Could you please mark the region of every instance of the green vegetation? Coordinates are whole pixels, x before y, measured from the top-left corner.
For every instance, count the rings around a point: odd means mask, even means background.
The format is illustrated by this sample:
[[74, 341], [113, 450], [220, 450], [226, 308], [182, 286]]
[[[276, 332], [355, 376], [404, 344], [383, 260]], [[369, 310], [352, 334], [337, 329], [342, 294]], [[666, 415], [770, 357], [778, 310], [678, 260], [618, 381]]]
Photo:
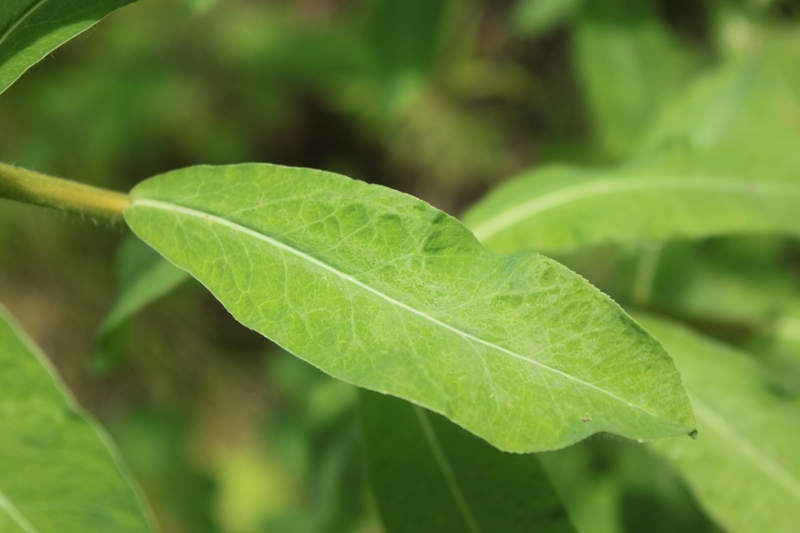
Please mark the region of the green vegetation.
[[[0, 5], [0, 297], [7, 310], [0, 317], [0, 530], [17, 532], [386, 533], [420, 532], [792, 533], [800, 521], [800, 78], [800, 6], [793, 1], [519, 0], [508, 2], [437, 0], [302, 1], [126, 0], [5, 0]], [[83, 38], [72, 38], [108, 17]]]

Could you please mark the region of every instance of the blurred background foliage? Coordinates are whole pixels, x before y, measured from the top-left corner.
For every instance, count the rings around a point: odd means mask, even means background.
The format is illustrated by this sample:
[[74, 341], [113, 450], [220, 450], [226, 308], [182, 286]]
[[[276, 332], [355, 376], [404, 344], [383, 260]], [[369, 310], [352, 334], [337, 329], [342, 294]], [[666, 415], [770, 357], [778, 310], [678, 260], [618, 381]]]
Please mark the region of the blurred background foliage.
[[[408, 192], [456, 215], [493, 186], [523, 170], [548, 162], [609, 165], [647, 154], [647, 139], [669, 130], [668, 103], [682, 96], [695, 79], [725, 76], [727, 66], [770, 41], [790, 58], [787, 77], [799, 82], [800, 2], [788, 0], [142, 0], [116, 13], [42, 62], [0, 97], [0, 153], [6, 162], [123, 191], [146, 177], [183, 166], [258, 161], [324, 169]], [[0, 297], [51, 357], [80, 402], [106, 424], [140, 480], [165, 532], [380, 532], [365, 485], [352, 388], [328, 378], [235, 323], [200, 286], [177, 275], [158, 290], [168, 294], [132, 321], [102, 322], [122, 288], [136, 282], [152, 260], [119, 228], [3, 201], [0, 210]], [[671, 243], [659, 251], [649, 287], [636, 286], [651, 252], [645, 247], [601, 247], [560, 259], [618, 299], [651, 305], [760, 355], [774, 371], [776, 386], [792, 394], [800, 389], [800, 248], [793, 239], [757, 237]], [[658, 462], [633, 445], [597, 437], [545, 462], [563, 492], [582, 495], [572, 515], [608, 525], [607, 531], [683, 531], [715, 531], [679, 480]]]

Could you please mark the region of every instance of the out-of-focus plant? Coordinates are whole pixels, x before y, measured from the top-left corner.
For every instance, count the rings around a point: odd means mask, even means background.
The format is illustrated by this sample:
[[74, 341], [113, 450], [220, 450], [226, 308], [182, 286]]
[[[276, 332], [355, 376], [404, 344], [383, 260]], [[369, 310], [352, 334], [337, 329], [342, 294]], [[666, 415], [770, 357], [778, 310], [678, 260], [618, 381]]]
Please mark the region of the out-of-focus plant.
[[[15, 531], [556, 531], [560, 532], [715, 531], [789, 533], [800, 521], [800, 348], [797, 339], [800, 203], [800, 78], [792, 68], [800, 57], [793, 3], [522, 0], [510, 5], [439, 0], [230, 4], [206, 1], [134, 5], [113, 15], [100, 34], [65, 47], [67, 66], [39, 70], [9, 91], [1, 144], [29, 166], [85, 177], [86, 186], [0, 162], [0, 197], [73, 213], [100, 223], [100, 228], [71, 227], [4, 202], [2, 250], [41, 247], [29, 264], [7, 260], [4, 300], [26, 318], [32, 305], [41, 312], [40, 324], [80, 322], [77, 310], [109, 302], [27, 295], [9, 279], [52, 272], [99, 294], [111, 270], [77, 258], [84, 249], [107, 258], [118, 227], [132, 230], [117, 254], [118, 298], [102, 320], [82, 373], [54, 357], [66, 379], [111, 431], [134, 475], [100, 426], [71, 399], [49, 364], [6, 312], [0, 320], [0, 522]], [[0, 91], [59, 46], [128, 1], [82, 0], [70, 7], [28, 0], [7, 0], [0, 8]], [[336, 170], [413, 192], [454, 211], [503, 174], [522, 172], [468, 208], [461, 222], [413, 196], [300, 165]], [[108, 62], [108, 48], [117, 53], [100, 76], [69, 66], [70, 49]], [[129, 405], [137, 386], [161, 409]], [[109, 380], [120, 388], [95, 401], [89, 391]], [[232, 164], [249, 158], [290, 164]], [[119, 194], [146, 174], [158, 174]]]

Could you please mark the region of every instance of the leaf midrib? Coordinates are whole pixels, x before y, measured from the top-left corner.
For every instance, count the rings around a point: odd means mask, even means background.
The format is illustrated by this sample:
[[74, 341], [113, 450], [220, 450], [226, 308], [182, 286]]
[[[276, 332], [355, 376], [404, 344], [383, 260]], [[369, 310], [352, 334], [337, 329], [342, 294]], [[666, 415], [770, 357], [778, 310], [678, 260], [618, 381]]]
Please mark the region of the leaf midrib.
[[762, 452], [759, 448], [743, 435], [710, 406], [696, 396], [690, 393], [690, 399], [697, 417], [704, 419], [707, 424], [715, 429], [729, 440], [739, 451], [741, 455], [745, 457], [759, 469], [781, 486], [794, 498], [800, 502], [800, 482], [783, 468], [771, 457]]
[[686, 178], [664, 177], [649, 177], [641, 175], [627, 178], [604, 178], [587, 181], [550, 191], [505, 211], [500, 215], [492, 217], [475, 227], [470, 228], [480, 242], [484, 242], [499, 232], [523, 220], [574, 201], [605, 195], [642, 190], [648, 191], [673, 190], [744, 193], [754, 195], [800, 195], [800, 188], [774, 183], [757, 182], [735, 178], [700, 179], [694, 178], [688, 182]]
[[2, 509], [27, 533], [40, 533], [24, 516], [5, 494], [1, 489], [0, 492], [0, 509]]
[[472, 533], [482, 533], [483, 531], [478, 524], [476, 519], [471, 511], [453, 470], [444, 452], [434, 429], [426, 412], [421, 407], [412, 404], [412, 406], [425, 436], [431, 448], [432, 453], [439, 467], [447, 485], [451, 492], [457, 506], [469, 528]]
[[404, 309], [458, 335], [533, 365], [600, 392], [625, 405], [639, 410], [656, 419], [676, 424], [676, 422], [663, 417], [641, 406], [623, 399], [611, 392], [601, 388], [593, 384], [493, 343], [482, 339], [439, 320], [423, 311], [414, 308], [368, 285], [354, 277], [331, 266], [314, 257], [279, 240], [259, 232], [241, 224], [201, 210], [163, 201], [141, 198], [134, 198], [132, 204], [125, 210], [137, 207], [149, 207], [188, 216], [221, 225], [250, 236], [290, 253], [322, 268], [342, 279], [350, 282], [396, 306]]
[[0, 44], [1, 46], [12, 33], [34, 12], [41, 6], [50, 0], [39, 0], [36, 4], [32, 4], [15, 22], [13, 18], [9, 22], [9, 24], [0, 37]]

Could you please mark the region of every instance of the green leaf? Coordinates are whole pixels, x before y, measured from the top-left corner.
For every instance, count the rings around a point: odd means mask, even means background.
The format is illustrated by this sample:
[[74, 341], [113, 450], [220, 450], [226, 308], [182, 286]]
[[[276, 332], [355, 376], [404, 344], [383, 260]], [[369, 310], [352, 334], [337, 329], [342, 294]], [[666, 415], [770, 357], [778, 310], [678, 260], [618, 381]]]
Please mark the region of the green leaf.
[[532, 37], [546, 32], [564, 23], [576, 15], [580, 4], [580, 0], [518, 0], [512, 9], [510, 23], [517, 34]]
[[564, 447], [600, 430], [642, 440], [690, 433], [693, 418], [669, 356], [611, 300], [559, 263], [533, 253], [498, 257], [487, 252], [459, 222], [413, 197], [325, 172], [257, 164], [226, 167], [194, 167], [158, 176], [137, 186], [124, 216], [135, 233], [167, 258], [199, 279], [242, 324], [267, 336], [292, 353], [345, 382], [405, 398], [444, 415], [505, 451], [529, 452]]
[[778, 261], [749, 261], [726, 251], [722, 245], [735, 246], [752, 258], [762, 258], [772, 251], [764, 248], [781, 240], [758, 235], [747, 238], [733, 238], [695, 243], [680, 242], [668, 247], [664, 251], [654, 289], [653, 300], [658, 309], [664, 310], [667, 314], [705, 323], [747, 330], [762, 330], [797, 299], [797, 280], [793, 271]]
[[152, 249], [148, 247], [141, 248], [142, 243], [138, 239], [129, 241], [133, 246], [129, 246], [122, 260], [130, 259], [131, 253], [150, 252], [141, 255], [136, 263], [136, 271], [130, 276], [122, 276], [122, 293], [104, 320], [101, 326], [101, 335], [114, 329], [149, 305], [170, 292], [185, 281], [190, 278], [189, 274], [170, 263], [157, 254], [153, 254]]
[[699, 433], [697, 441], [670, 439], [650, 444], [652, 449], [671, 462], [690, 486], [698, 500], [718, 523], [731, 532], [791, 533], [800, 523], [800, 423], [800, 399], [781, 396], [776, 393], [756, 362], [745, 354], [703, 337], [666, 320], [636, 315], [642, 324], [659, 339], [670, 352], [679, 368], [696, 413]]
[[795, 82], [787, 75], [800, 58], [780, 46], [766, 45], [756, 53], [726, 65], [694, 84], [687, 94], [665, 111], [632, 163], [617, 169], [607, 170], [554, 166], [533, 170], [500, 187], [465, 214], [464, 222], [491, 251], [512, 252], [531, 249], [556, 253], [602, 243], [621, 243], [771, 232], [797, 235], [800, 231], [800, 185], [796, 178], [800, 172], [800, 82]]
[[0, 307], [0, 433], [0, 530], [26, 533], [97, 532], [152, 532], [150, 518], [139, 493], [104, 431], [77, 407], [44, 357], [10, 320]]
[[587, 440], [574, 446], [552, 452], [542, 453], [537, 455], [567, 509], [571, 519], [579, 533], [625, 533], [621, 503], [624, 486], [622, 476], [610, 468], [607, 457], [598, 457], [594, 440]]
[[658, 533], [719, 533], [717, 529], [696, 505], [691, 494], [667, 462], [653, 456], [645, 446], [634, 442], [598, 437], [558, 451], [538, 454], [540, 460], [553, 481], [554, 486], [561, 496], [579, 533], [612, 533], [635, 532]]
[[122, 286], [120, 295], [100, 325], [97, 336], [97, 350], [91, 366], [96, 370], [102, 372], [117, 364], [124, 356], [124, 349], [117, 346], [116, 338], [123, 326], [142, 310], [166, 295], [190, 278], [189, 274], [170, 263], [135, 237], [125, 242], [120, 252], [120, 271], [118, 277]]
[[765, 43], [746, 54], [732, 58], [695, 80], [681, 96], [665, 108], [645, 137], [638, 151], [640, 158], [671, 144], [684, 144], [701, 153], [704, 160], [712, 161], [721, 168], [736, 169], [740, 167], [753, 168], [760, 164], [759, 168], [769, 174], [796, 176], [799, 161], [797, 149], [800, 145], [800, 129], [796, 123], [800, 112], [800, 81], [791, 68], [800, 60], [796, 44], [787, 42], [778, 32], [763, 36]]
[[360, 409], [371, 485], [386, 533], [413, 533], [421, 531], [460, 531], [476, 533], [494, 531], [507, 533], [537, 531], [550, 533], [575, 531], [542, 466], [535, 455], [516, 455], [503, 453], [441, 417], [409, 403], [387, 396], [361, 390]]
[[0, 5], [0, 94], [18, 79], [24, 72], [59, 46], [87, 29], [116, 9], [130, 3], [135, 0], [77, 0], [70, 2], [55, 0], [4, 0]]
[[353, 423], [330, 432], [335, 434], [328, 437], [332, 441], [325, 443], [324, 453], [318, 465], [315, 483], [315, 514], [316, 530], [334, 533], [360, 531], [363, 524], [374, 520], [374, 510], [368, 507], [368, 491], [363, 454], [363, 444], [357, 421], [354, 416]]
[[[372, 57], [372, 64], [375, 75], [383, 90], [383, 99], [389, 112], [405, 111], [406, 104], [415, 96], [433, 66], [442, 38], [442, 32], [451, 0], [373, 0], [370, 4], [365, 26], [365, 40]], [[414, 38], [409, 38], [409, 28], [413, 28]]]
[[800, 182], [785, 180], [765, 180], [760, 173], [747, 174], [745, 169], [722, 174], [710, 163], [707, 169], [690, 155], [684, 160], [679, 152], [678, 158], [666, 161], [659, 160], [627, 169], [607, 172], [559, 166], [546, 167], [529, 173], [499, 188], [465, 214], [464, 222], [490, 251], [505, 253], [533, 250], [557, 253], [603, 243], [628, 243], [640, 241], [666, 241], [672, 239], [692, 239], [735, 234], [775, 232], [800, 235]]
[[796, 395], [800, 394], [800, 299], [796, 299], [776, 316], [773, 323], [763, 336], [755, 342], [757, 352], [761, 355], [775, 382], [784, 390]]
[[574, 33], [575, 64], [600, 139], [610, 153], [615, 156], [624, 155], [635, 146], [641, 133], [655, 116], [658, 109], [674, 91], [680, 81], [682, 70], [680, 50], [666, 27], [658, 17], [653, 0], [606, 0], [601, 2], [585, 0], [581, 4], [580, 14]]

